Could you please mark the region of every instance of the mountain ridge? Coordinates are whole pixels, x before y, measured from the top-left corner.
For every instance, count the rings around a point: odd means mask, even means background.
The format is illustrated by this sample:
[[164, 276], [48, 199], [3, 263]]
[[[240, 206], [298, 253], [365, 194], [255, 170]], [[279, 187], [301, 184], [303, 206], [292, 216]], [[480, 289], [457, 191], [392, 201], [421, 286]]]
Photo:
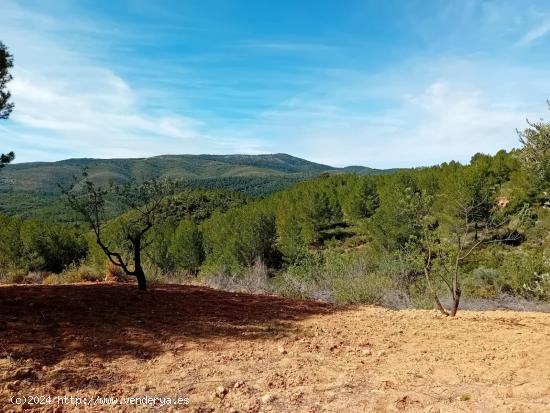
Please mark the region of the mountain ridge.
[[303, 176], [304, 178], [316, 176], [322, 173], [336, 173], [381, 174], [392, 173], [393, 169], [386, 170], [370, 168], [362, 166], [352, 166], [340, 168], [318, 163], [283, 153], [244, 155], [239, 154], [225, 155], [204, 154], [200, 155], [178, 154], [170, 154], [139, 158], [73, 158], [51, 162], [31, 162], [8, 165], [0, 175], [0, 190], [12, 189], [36, 192], [58, 192], [58, 185], [68, 183], [74, 175], [78, 175], [83, 168], [87, 168], [90, 178], [97, 183], [104, 184], [110, 182], [123, 182], [133, 178], [140, 180], [165, 177], [195, 180], [236, 177], [268, 177]]

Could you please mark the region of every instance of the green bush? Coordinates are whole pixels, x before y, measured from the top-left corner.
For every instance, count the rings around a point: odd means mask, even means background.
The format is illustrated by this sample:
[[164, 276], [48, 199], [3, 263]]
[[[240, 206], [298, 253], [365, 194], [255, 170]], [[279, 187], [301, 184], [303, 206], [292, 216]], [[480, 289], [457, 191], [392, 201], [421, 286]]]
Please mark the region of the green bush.
[[29, 270], [41, 270], [59, 273], [68, 266], [83, 259], [86, 255], [87, 249], [86, 240], [75, 230], [59, 225], [49, 223], [45, 223], [37, 220], [29, 220], [22, 223], [20, 230], [20, 236], [22, 247], [22, 253], [23, 257], [22, 262]]
[[207, 258], [206, 267], [224, 267], [231, 273], [235, 273], [244, 267], [251, 267], [258, 258], [270, 266], [277, 265], [280, 258], [275, 244], [276, 238], [275, 219], [273, 215], [265, 212], [258, 208], [248, 206], [231, 210], [224, 214], [214, 214], [210, 220], [205, 221], [201, 227], [204, 239], [204, 247]]
[[542, 274], [538, 274], [535, 278], [530, 284], [525, 286], [525, 291], [537, 299], [542, 300], [550, 301], [550, 271]]
[[480, 267], [472, 271], [463, 278], [462, 286], [462, 290], [465, 296], [480, 298], [492, 298], [498, 296], [500, 289], [499, 285], [501, 277], [500, 273], [497, 269]]
[[171, 221], [155, 224], [147, 234], [145, 240], [145, 244], [143, 252], [144, 258], [144, 262], [164, 272], [175, 270], [175, 265], [170, 252], [171, 242], [174, 232], [174, 226]]
[[196, 274], [204, 259], [204, 252], [202, 235], [197, 225], [190, 220], [182, 220], [177, 227], [172, 237], [168, 252], [169, 259], [173, 264], [174, 268], [192, 274]]
[[35, 219], [24, 220], [14, 217], [0, 216], [0, 270], [5, 272], [17, 269], [28, 271], [46, 271], [59, 273], [67, 266], [84, 258], [87, 252], [86, 240], [80, 231], [63, 225], [40, 221]]
[[21, 241], [20, 232], [22, 221], [21, 219], [12, 217], [0, 216], [0, 269], [5, 271], [12, 270], [23, 265], [23, 246]]
[[521, 296], [528, 297], [532, 296], [532, 290], [541, 280], [541, 275], [550, 272], [550, 266], [548, 262], [541, 253], [534, 251], [520, 251], [516, 253], [510, 253], [504, 256], [502, 264], [499, 269], [501, 276], [498, 283], [500, 290], [504, 292], [510, 292]]
[[274, 279], [275, 290], [281, 294], [287, 296], [301, 298], [311, 298], [334, 302], [340, 304], [379, 304], [387, 292], [397, 287], [392, 279], [379, 271], [376, 263], [363, 253], [340, 253], [330, 250], [324, 253], [310, 254], [299, 263], [290, 267]]

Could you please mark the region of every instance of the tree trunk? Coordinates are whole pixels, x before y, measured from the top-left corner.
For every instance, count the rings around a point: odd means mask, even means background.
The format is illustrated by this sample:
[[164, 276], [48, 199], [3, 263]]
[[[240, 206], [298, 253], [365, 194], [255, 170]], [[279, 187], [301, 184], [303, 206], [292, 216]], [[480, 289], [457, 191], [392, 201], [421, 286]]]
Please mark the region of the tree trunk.
[[141, 291], [145, 291], [147, 287], [146, 284], [146, 280], [145, 275], [143, 269], [141, 265], [141, 237], [139, 236], [131, 240], [133, 244], [134, 250], [134, 274], [137, 280], [138, 284], [138, 289]]
[[431, 253], [430, 251], [428, 261], [428, 265], [424, 268], [424, 272], [428, 287], [432, 295], [433, 301], [434, 299], [435, 308], [439, 310], [444, 315], [448, 316], [449, 314], [445, 309], [441, 303], [437, 294], [437, 292], [434, 287], [431, 281], [429, 269], [431, 266]]
[[434, 291], [432, 291], [434, 303], [437, 310], [438, 309], [443, 315], [448, 316], [449, 314], [445, 309], [441, 303], [436, 292]]
[[460, 289], [456, 289], [453, 294], [453, 306], [449, 314], [449, 315], [453, 317], [456, 315], [459, 305], [460, 301], [461, 291]]
[[135, 274], [138, 284], [138, 289], [141, 291], [146, 291], [147, 288], [145, 275], [143, 270], [142, 270], [140, 266], [138, 271], [137, 269], [135, 272]]

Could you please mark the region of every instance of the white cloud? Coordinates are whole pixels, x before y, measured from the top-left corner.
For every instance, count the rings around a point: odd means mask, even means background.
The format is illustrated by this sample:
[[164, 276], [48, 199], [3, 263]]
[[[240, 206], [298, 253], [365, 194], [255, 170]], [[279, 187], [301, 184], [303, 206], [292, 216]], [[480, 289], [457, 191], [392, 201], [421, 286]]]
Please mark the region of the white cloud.
[[537, 40], [550, 33], [550, 18], [546, 18], [546, 19], [526, 33], [525, 33], [517, 43], [517, 45], [526, 45], [531, 43]]
[[[126, 155], [126, 150], [144, 154], [151, 153], [151, 148], [157, 145], [166, 148], [166, 141], [178, 147], [178, 141], [183, 141], [201, 138], [198, 121], [173, 114], [148, 114], [139, 108], [139, 99], [125, 81], [114, 73], [104, 68], [87, 68], [83, 70], [74, 70], [64, 74], [69, 76], [51, 81], [39, 73], [24, 69], [15, 71], [15, 79], [10, 86], [17, 109], [13, 112], [12, 119], [18, 126], [36, 130], [38, 134], [48, 132], [55, 135], [67, 145], [69, 153], [71, 148], [78, 148], [89, 156], [113, 156]], [[119, 154], [111, 148], [118, 147]]]

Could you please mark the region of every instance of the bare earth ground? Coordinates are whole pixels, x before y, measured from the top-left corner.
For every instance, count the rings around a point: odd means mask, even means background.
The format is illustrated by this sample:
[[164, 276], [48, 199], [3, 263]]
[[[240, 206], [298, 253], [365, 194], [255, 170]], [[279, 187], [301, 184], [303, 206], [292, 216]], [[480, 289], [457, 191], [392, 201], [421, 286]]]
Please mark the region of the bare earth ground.
[[[68, 286], [0, 286], [0, 411], [99, 411], [268, 412], [388, 412], [394, 411], [427, 412], [550, 412], [550, 314], [506, 311], [482, 312], [461, 312], [456, 319], [445, 318], [432, 311], [407, 310], [397, 311], [374, 307], [337, 308], [315, 302], [293, 301], [275, 297], [228, 293], [200, 287], [168, 285], [153, 287], [148, 293], [138, 293], [133, 285], [84, 284]], [[90, 397], [189, 397], [189, 406], [77, 406], [69, 404], [15, 405], [10, 403], [10, 397], [31, 395]]]

